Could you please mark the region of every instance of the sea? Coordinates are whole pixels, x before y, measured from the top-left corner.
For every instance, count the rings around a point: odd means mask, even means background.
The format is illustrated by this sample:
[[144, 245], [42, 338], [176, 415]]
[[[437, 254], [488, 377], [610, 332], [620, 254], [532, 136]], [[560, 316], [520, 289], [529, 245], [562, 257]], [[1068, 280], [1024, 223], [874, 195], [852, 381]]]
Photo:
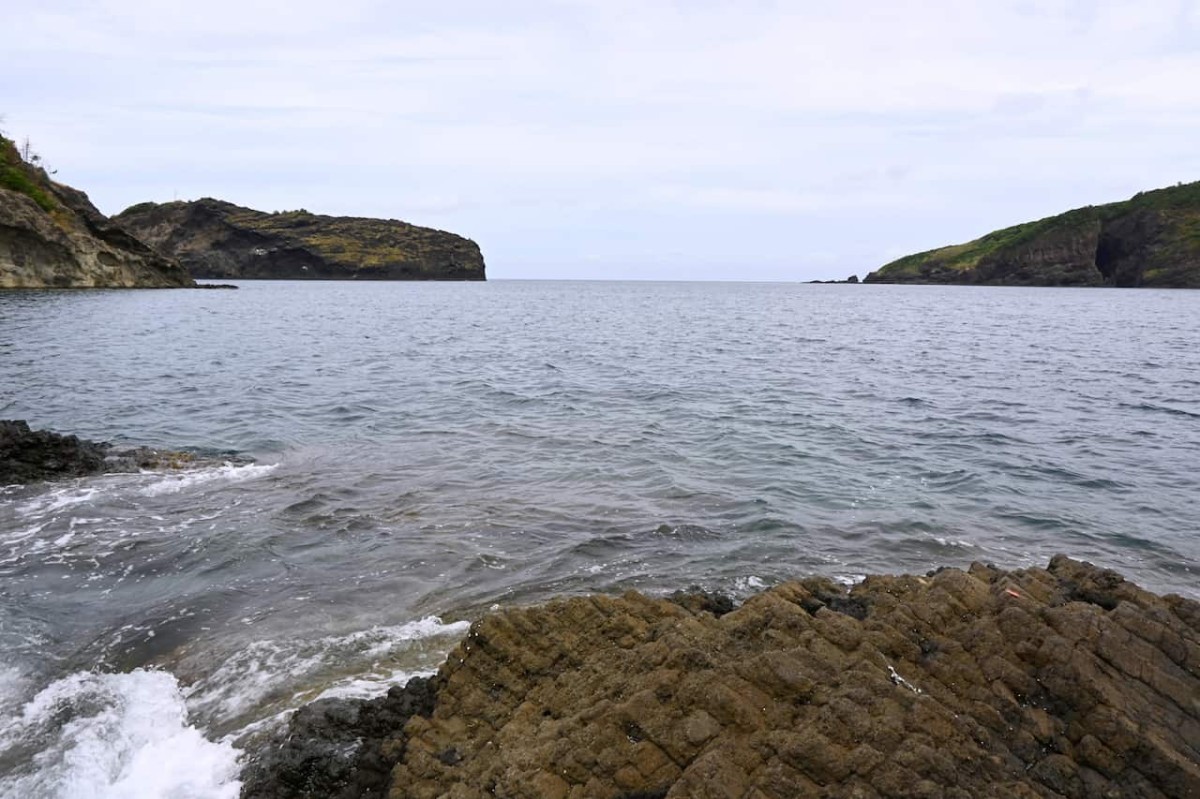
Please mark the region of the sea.
[[1146, 588], [1200, 598], [1200, 291], [739, 283], [517, 281], [475, 283], [242, 282], [239, 290], [41, 291], [0, 293], [0, 417], [112, 443], [194, 450], [208, 458], [203, 467], [0, 487], [0, 798], [236, 798], [241, 768], [260, 741], [302, 703], [328, 696], [369, 697], [434, 669], [475, 619], [493, 610], [589, 592], [664, 594], [693, 586], [742, 598], [789, 579], [819, 574], [850, 585], [873, 572], [921, 572], [979, 561], [1010, 568], [1044, 565], [1058, 552], [1115, 569]]

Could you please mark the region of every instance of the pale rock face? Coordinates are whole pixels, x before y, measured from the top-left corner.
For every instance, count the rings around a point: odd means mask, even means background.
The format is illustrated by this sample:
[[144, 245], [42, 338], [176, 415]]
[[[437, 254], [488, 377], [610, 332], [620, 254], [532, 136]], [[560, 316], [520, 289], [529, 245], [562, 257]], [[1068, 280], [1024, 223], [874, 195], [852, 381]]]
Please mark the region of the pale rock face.
[[58, 206], [48, 213], [29, 197], [14, 191], [0, 188], [0, 288], [89, 288], [190, 287], [195, 283], [178, 263], [160, 255], [104, 217], [88, 200], [84, 192], [50, 182], [47, 188]]

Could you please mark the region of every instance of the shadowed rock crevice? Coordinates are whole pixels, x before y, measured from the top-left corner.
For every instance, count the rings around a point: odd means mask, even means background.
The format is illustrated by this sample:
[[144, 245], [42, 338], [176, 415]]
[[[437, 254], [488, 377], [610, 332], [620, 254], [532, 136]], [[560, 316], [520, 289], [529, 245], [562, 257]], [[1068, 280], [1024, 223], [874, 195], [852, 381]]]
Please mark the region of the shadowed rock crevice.
[[1006, 571], [979, 564], [917, 576], [872, 576], [850, 589], [823, 578], [810, 578], [774, 587], [719, 615], [678, 597], [656, 600], [637, 594], [575, 598], [495, 613], [479, 620], [443, 665], [435, 681], [436, 700], [431, 713], [415, 715], [388, 732], [380, 751], [399, 752], [388, 783], [390, 799], [521, 797], [548, 799], [655, 797], [1012, 797], [1179, 797], [1200, 795], [1200, 608], [1194, 600], [1150, 594], [1109, 571], [1059, 556], [1047, 568]]

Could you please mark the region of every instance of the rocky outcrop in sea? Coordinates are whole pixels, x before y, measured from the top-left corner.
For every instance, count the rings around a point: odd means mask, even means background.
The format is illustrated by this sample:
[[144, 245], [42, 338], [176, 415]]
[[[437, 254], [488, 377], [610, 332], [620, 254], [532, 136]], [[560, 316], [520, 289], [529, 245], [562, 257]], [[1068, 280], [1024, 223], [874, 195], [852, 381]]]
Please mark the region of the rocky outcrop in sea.
[[32, 430], [24, 420], [0, 420], [0, 486], [69, 478], [108, 473], [182, 469], [229, 462], [246, 463], [247, 459], [233, 455], [202, 456], [192, 452], [156, 449], [146, 447], [118, 448], [107, 442], [97, 442], [43, 430]]
[[125, 210], [114, 219], [166, 255], [179, 259], [194, 277], [240, 279], [485, 280], [485, 265], [477, 243], [457, 235], [393, 220], [316, 215], [303, 210], [268, 214], [212, 198], [189, 202], [143, 203]]
[[300, 710], [277, 740], [254, 757], [245, 771], [243, 798], [316, 797], [612, 799], [704, 797], [1073, 797], [1200, 797], [1200, 603], [1175, 596], [1156, 596], [1108, 571], [1059, 555], [1047, 567], [1008, 571], [981, 564], [916, 576], [871, 576], [852, 588], [814, 577], [767, 589], [735, 608], [721, 598], [696, 594], [657, 599], [639, 595], [576, 597], [493, 613], [478, 621], [432, 679], [414, 681], [376, 700], [323, 700]]
[[1077, 209], [1052, 217], [992, 232], [974, 241], [906, 256], [871, 272], [863, 282], [1056, 286], [1087, 286], [1200, 288], [1200, 182], [1140, 193], [1127, 201]]
[[83, 288], [190, 287], [195, 283], [179, 263], [159, 254], [100, 213], [83, 192], [51, 180], [45, 170], [25, 162], [12, 142], [0, 137], [0, 288]]

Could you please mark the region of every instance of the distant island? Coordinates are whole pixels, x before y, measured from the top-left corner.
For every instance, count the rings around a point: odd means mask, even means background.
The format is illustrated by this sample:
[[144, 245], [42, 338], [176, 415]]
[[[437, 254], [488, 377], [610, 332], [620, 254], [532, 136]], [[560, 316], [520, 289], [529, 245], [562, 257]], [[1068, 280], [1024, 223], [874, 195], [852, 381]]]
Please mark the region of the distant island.
[[0, 289], [27, 288], [162, 288], [195, 287], [195, 282], [177, 261], [160, 255], [99, 212], [82, 191], [53, 181], [35, 157], [26, 160], [14, 142], [0, 135]]
[[486, 280], [484, 260], [477, 243], [457, 235], [393, 220], [317, 215], [304, 210], [270, 213], [242, 207], [216, 199], [209, 198], [188, 202], [144, 203], [133, 206], [114, 217], [114, 221], [167, 256], [178, 259], [195, 278], [252, 279], [472, 280]]
[[889, 263], [866, 277], [864, 283], [964, 284], [1034, 286], [1099, 286], [1176, 288], [1200, 288], [1200, 181], [1137, 194], [1128, 201], [1081, 208], [1048, 218], [995, 231], [973, 241], [914, 254]]

